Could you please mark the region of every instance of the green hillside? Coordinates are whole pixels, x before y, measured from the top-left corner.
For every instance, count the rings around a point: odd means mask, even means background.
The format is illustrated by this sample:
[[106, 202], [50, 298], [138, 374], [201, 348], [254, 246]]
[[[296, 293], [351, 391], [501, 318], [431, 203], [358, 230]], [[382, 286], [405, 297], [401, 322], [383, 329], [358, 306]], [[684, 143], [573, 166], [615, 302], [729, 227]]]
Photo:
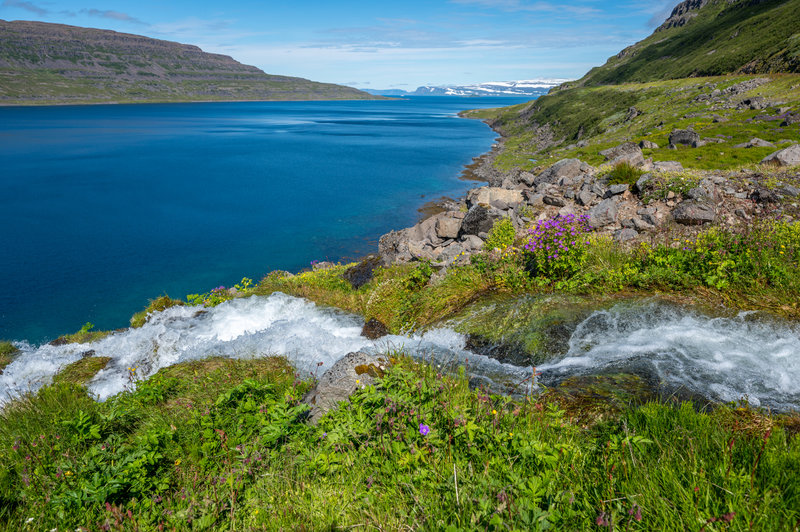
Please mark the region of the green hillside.
[[195, 46], [103, 30], [37, 22], [0, 20], [0, 104], [102, 103], [106, 102], [271, 100], [372, 99], [380, 98], [349, 87], [315, 82], [306, 79], [267, 74], [255, 67], [242, 64], [225, 55], [207, 53]]
[[688, 0], [676, 6], [671, 15], [651, 36], [625, 49], [607, 61], [605, 65], [594, 68], [571, 86], [591, 86], [635, 82], [641, 82], [702, 76], [713, 76], [734, 73], [800, 72], [800, 0]]

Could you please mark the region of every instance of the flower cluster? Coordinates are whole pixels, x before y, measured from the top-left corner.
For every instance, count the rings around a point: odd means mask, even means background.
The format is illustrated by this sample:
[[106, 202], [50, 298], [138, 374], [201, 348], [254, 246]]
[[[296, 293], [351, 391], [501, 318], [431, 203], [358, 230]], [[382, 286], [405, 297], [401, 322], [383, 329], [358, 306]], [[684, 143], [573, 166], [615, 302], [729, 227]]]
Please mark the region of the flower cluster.
[[570, 214], [539, 221], [535, 227], [529, 230], [530, 237], [524, 248], [530, 259], [530, 265], [535, 275], [551, 278], [561, 278], [575, 273], [582, 263], [586, 243], [586, 234], [592, 230], [589, 224], [587, 215], [577, 216]]

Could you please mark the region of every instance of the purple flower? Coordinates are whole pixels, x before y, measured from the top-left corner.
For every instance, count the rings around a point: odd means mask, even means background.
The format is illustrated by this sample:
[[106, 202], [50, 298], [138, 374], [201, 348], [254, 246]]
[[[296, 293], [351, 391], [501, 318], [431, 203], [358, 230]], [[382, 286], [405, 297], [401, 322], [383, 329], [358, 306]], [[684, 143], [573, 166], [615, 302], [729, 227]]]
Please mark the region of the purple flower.
[[428, 425], [420, 423], [419, 427], [419, 431], [421, 435], [426, 436], [428, 435], [430, 431], [430, 427]]

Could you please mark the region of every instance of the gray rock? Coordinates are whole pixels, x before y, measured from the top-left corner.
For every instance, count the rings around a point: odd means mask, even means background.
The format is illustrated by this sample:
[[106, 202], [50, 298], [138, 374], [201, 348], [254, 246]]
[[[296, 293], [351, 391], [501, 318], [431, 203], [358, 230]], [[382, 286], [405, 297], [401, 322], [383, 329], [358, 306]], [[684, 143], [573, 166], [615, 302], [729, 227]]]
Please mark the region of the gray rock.
[[791, 185], [783, 185], [779, 190], [780, 193], [785, 196], [796, 197], [800, 196], [800, 189]]
[[462, 237], [462, 245], [465, 251], [477, 251], [482, 249], [484, 242], [481, 238], [476, 235], [466, 235]]
[[545, 204], [553, 206], [562, 207], [566, 205], [565, 199], [556, 196], [550, 195], [544, 195], [543, 201]]
[[640, 115], [642, 113], [635, 107], [630, 107], [627, 113], [625, 120], [628, 121], [632, 120]]
[[337, 407], [339, 403], [346, 400], [357, 390], [373, 384], [376, 378], [381, 377], [388, 367], [389, 363], [387, 358], [360, 352], [353, 352], [346, 355], [324, 373], [315, 387], [304, 397], [303, 402], [311, 406], [309, 422], [315, 424], [329, 411]]
[[643, 140], [639, 142], [639, 147], [643, 149], [657, 149], [660, 147], [656, 143], [649, 140]]
[[638, 234], [636, 230], [632, 228], [625, 228], [620, 230], [619, 230], [614, 233], [614, 240], [620, 242], [624, 242], [629, 241], [636, 238]]
[[776, 146], [772, 143], [759, 138], [754, 138], [749, 141], [745, 143], [738, 144], [733, 146], [733, 148], [742, 149], [742, 148], [763, 147], [774, 147]]
[[632, 218], [633, 226], [637, 231], [645, 231], [653, 229], [654, 225], [647, 222], [641, 218], [637, 216], [637, 217]]
[[609, 198], [602, 201], [596, 206], [589, 211], [589, 225], [594, 228], [598, 228], [615, 223], [617, 215], [617, 203], [615, 198]]
[[760, 110], [769, 107], [769, 102], [767, 102], [765, 98], [760, 96], [755, 96], [743, 100], [737, 105], [737, 109], [740, 110], [750, 109], [751, 110]]
[[626, 142], [615, 147], [600, 151], [600, 155], [604, 156], [611, 164], [619, 164], [625, 162], [631, 165], [636, 166], [640, 165], [644, 163], [644, 157], [640, 147], [631, 142]]
[[579, 205], [586, 206], [590, 204], [597, 196], [592, 192], [590, 187], [583, 187], [577, 196], [576, 200]]
[[462, 222], [459, 231], [459, 236], [468, 235], [476, 235], [482, 232], [487, 232], [492, 228], [495, 219], [487, 208], [479, 204], [470, 208]]
[[628, 184], [616, 184], [610, 186], [606, 192], [604, 197], [608, 198], [614, 196], [622, 194], [628, 191]]
[[444, 239], [453, 239], [457, 238], [462, 223], [462, 219], [449, 216], [442, 216], [437, 218], [435, 229], [438, 237]]
[[580, 174], [588, 172], [589, 166], [578, 159], [564, 159], [557, 162], [535, 178], [531, 186], [545, 183], [552, 184], [557, 182], [562, 178], [566, 177], [571, 178], [577, 178]]
[[380, 257], [374, 255], [370, 255], [363, 260], [358, 264], [346, 270], [341, 276], [350, 283], [353, 289], [357, 290], [372, 280], [374, 271], [381, 263]]
[[533, 191], [525, 191], [524, 196], [525, 194], [525, 203], [531, 206], [537, 207], [541, 207], [543, 204], [543, 200], [544, 194], [532, 192]]
[[763, 164], [771, 164], [779, 166], [789, 166], [800, 165], [800, 144], [795, 144], [793, 145], [773, 153], [764, 158], [761, 162]]
[[698, 148], [704, 146], [708, 144], [708, 141], [704, 140], [701, 139], [701, 140], [694, 141], [691, 146], [694, 148]]
[[389, 334], [389, 331], [385, 324], [373, 317], [364, 324], [360, 335], [372, 340], [378, 339]]
[[640, 176], [635, 185], [635, 189], [641, 194], [645, 189], [646, 185], [652, 178], [652, 174], [646, 173]]
[[672, 212], [673, 219], [678, 223], [685, 225], [698, 225], [713, 222], [716, 218], [714, 207], [707, 203], [695, 200], [687, 200], [678, 205]]
[[669, 140], [669, 144], [674, 145], [681, 144], [691, 146], [700, 140], [700, 135], [696, 132], [690, 129], [675, 129], [670, 133]]

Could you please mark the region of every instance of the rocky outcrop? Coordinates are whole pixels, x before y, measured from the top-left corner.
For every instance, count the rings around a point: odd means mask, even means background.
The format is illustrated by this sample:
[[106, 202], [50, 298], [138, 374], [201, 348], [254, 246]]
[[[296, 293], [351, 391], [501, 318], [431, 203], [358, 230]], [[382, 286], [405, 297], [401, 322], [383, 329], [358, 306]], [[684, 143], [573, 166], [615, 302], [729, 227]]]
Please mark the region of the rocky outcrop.
[[367, 284], [368, 282], [372, 280], [374, 271], [381, 263], [380, 257], [374, 255], [370, 255], [364, 259], [358, 264], [350, 268], [343, 273], [342, 277], [350, 283], [352, 288], [356, 290]]
[[681, 203], [673, 210], [672, 215], [675, 222], [685, 225], [699, 225], [712, 222], [716, 219], [716, 214], [713, 205], [699, 200], [688, 200]]
[[696, 132], [690, 129], [676, 129], [671, 132], [669, 136], [669, 141], [670, 145], [676, 146], [680, 144], [689, 146], [693, 146], [700, 141], [700, 135]]
[[375, 318], [370, 318], [364, 325], [360, 334], [370, 340], [375, 340], [380, 338], [389, 334], [389, 330], [385, 324]]
[[644, 158], [641, 147], [631, 142], [627, 142], [614, 147], [599, 152], [610, 164], [614, 165], [622, 163], [627, 163], [633, 166], [639, 166], [644, 164]]
[[303, 402], [311, 406], [309, 417], [310, 423], [316, 424], [320, 418], [359, 389], [374, 384], [375, 379], [381, 377], [388, 368], [389, 362], [387, 357], [371, 355], [363, 352], [353, 352], [346, 355], [324, 373], [315, 387], [304, 397]]

